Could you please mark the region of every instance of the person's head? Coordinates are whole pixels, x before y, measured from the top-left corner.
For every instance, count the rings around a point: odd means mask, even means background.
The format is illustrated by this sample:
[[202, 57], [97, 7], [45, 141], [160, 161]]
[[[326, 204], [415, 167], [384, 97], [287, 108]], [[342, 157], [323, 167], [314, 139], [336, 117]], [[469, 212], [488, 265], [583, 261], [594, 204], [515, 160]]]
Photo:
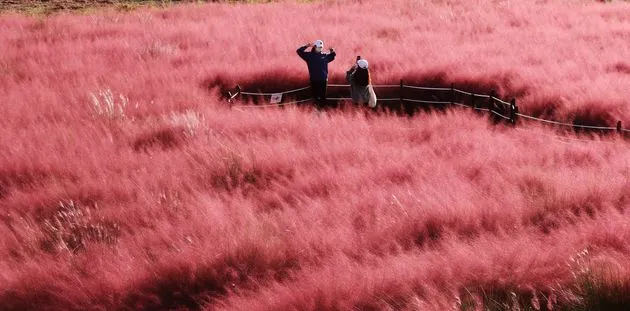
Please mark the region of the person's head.
[[362, 86], [366, 86], [370, 84], [370, 80], [369, 65], [368, 61], [364, 59], [359, 59], [357, 62], [357, 67], [356, 71], [354, 75], [354, 80], [357, 85]]
[[323, 51], [324, 47], [324, 42], [321, 40], [316, 40], [313, 44], [313, 51], [319, 53], [321, 53]]
[[357, 61], [357, 65], [359, 68], [367, 70], [369, 65], [368, 61], [365, 59], [358, 59]]

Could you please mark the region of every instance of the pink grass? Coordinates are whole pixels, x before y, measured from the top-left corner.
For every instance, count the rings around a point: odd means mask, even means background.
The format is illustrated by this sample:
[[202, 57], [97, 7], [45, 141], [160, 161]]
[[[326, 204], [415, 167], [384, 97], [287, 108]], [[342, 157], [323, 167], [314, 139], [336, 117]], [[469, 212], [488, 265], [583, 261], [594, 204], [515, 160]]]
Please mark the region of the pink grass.
[[0, 194], [0, 304], [5, 309], [158, 309], [181, 308], [265, 310], [407, 309], [558, 308], [621, 308], [628, 307], [630, 238], [629, 226], [630, 152], [626, 141], [612, 136], [565, 135], [537, 126], [508, 127], [491, 125], [484, 116], [458, 110], [402, 118], [350, 109], [319, 115], [307, 108], [230, 110], [219, 99], [219, 86], [245, 85], [251, 89], [282, 89], [305, 85], [306, 69], [293, 51], [302, 43], [321, 37], [340, 54], [331, 67], [332, 81], [341, 81], [343, 72], [358, 53], [371, 61], [376, 83], [451, 84], [473, 91], [497, 89], [502, 98], [516, 97], [526, 113], [596, 123], [630, 119], [625, 97], [630, 82], [627, 68], [630, 7], [624, 3], [603, 4], [583, 1], [555, 1], [539, 4], [517, 1], [362, 2], [282, 3], [247, 5], [214, 4], [85, 16], [61, 15], [43, 19], [9, 16], [0, 17]]

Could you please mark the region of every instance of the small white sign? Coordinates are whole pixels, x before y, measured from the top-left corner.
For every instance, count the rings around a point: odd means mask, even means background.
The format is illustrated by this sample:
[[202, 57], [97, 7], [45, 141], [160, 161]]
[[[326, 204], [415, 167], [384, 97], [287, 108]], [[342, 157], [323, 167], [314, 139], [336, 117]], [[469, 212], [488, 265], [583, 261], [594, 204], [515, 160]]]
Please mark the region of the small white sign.
[[271, 95], [270, 103], [273, 104], [277, 104], [281, 103], [282, 99], [282, 93], [276, 93]]

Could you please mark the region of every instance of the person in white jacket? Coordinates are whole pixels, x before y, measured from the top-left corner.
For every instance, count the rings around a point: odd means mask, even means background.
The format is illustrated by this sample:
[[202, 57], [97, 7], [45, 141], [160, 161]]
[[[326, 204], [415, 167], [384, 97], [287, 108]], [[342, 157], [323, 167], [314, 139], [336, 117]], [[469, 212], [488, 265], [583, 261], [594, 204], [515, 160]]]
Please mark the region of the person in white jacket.
[[375, 108], [377, 104], [377, 98], [371, 83], [371, 79], [368, 60], [362, 59], [358, 55], [357, 61], [346, 73], [346, 79], [350, 85], [350, 87], [352, 102], [356, 104], [363, 104], [367, 103], [370, 108]]

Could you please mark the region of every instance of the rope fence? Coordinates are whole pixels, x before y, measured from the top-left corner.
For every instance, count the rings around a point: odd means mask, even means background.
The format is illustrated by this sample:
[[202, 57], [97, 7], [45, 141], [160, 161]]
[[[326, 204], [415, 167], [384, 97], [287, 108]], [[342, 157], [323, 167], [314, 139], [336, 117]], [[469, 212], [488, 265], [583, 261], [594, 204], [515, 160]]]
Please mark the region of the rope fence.
[[499, 103], [503, 104], [507, 106], [509, 106], [512, 104], [507, 102], [506, 102], [498, 98], [492, 98], [498, 103]]
[[[243, 95], [258, 96], [271, 96], [278, 93], [262, 93], [256, 92], [258, 93], [250, 92], [241, 92], [239, 93]], [[283, 94], [289, 94], [294, 93], [305, 90], [310, 89], [310, 86], [306, 86], [308, 87], [305, 87], [288, 91], [280, 92]]]
[[[399, 88], [399, 98], [378, 98], [378, 102], [399, 102], [401, 106], [404, 102], [416, 104], [437, 105], [451, 105], [487, 112], [496, 117], [507, 121], [512, 124], [516, 124], [518, 118], [545, 124], [568, 127], [575, 129], [580, 129], [598, 131], [615, 131], [624, 136], [630, 133], [630, 129], [622, 128], [622, 122], [618, 121], [616, 126], [595, 126], [562, 122], [540, 118], [520, 113], [515, 98], [508, 102], [497, 97], [493, 90], [490, 95], [484, 94], [479, 94], [458, 89], [452, 84], [450, 88], [444, 87], [431, 87], [407, 85], [401, 79], [400, 84], [371, 85], [374, 89]], [[235, 90], [227, 92], [227, 100], [231, 108], [238, 97], [241, 101], [243, 96], [256, 97], [272, 97], [269, 104], [239, 105], [239, 108], [254, 108], [279, 107], [304, 103], [313, 101], [312, 96], [304, 99], [282, 102], [286, 95], [309, 90], [310, 86], [279, 92], [247, 92], [242, 90], [240, 86], [236, 86]], [[413, 90], [450, 93], [446, 96], [450, 101], [438, 100], [427, 100], [404, 97], [405, 89]], [[351, 97], [330, 97], [326, 100], [339, 101], [351, 101]], [[328, 87], [337, 88], [350, 88], [350, 84], [329, 84]], [[469, 101], [470, 105], [466, 104], [465, 99]]]
[[592, 126], [584, 125], [568, 123], [544, 119], [531, 116], [519, 113], [517, 115], [526, 119], [527, 119], [544, 123], [556, 125], [569, 127], [576, 128], [588, 129], [597, 130], [613, 130], [626, 131], [630, 131], [630, 130], [624, 129], [620, 129], [616, 127], [612, 127]]
[[510, 117], [508, 117], [495, 111], [492, 111], [490, 112], [497, 116], [506, 120], [510, 120]]
[[406, 88], [420, 90], [439, 91], [449, 91], [452, 89], [448, 88], [434, 87], [429, 87], [413, 86], [403, 85], [404, 88]]
[[[453, 103], [449, 101], [435, 101], [419, 100], [413, 99], [403, 98], [403, 101], [415, 103], [432, 104], [436, 104], [440, 105], [445, 104], [449, 104]], [[380, 100], [379, 98], [378, 100]], [[397, 100], [399, 100], [398, 98]]]
[[309, 98], [310, 99], [306, 99], [294, 101], [283, 103], [274, 104], [258, 105], [246, 105], [238, 106], [241, 108], [258, 108], [273, 107], [277, 107], [291, 105], [298, 104], [311, 101], [313, 100]]
[[399, 85], [373, 85], [373, 88], [395, 88], [399, 87]]

